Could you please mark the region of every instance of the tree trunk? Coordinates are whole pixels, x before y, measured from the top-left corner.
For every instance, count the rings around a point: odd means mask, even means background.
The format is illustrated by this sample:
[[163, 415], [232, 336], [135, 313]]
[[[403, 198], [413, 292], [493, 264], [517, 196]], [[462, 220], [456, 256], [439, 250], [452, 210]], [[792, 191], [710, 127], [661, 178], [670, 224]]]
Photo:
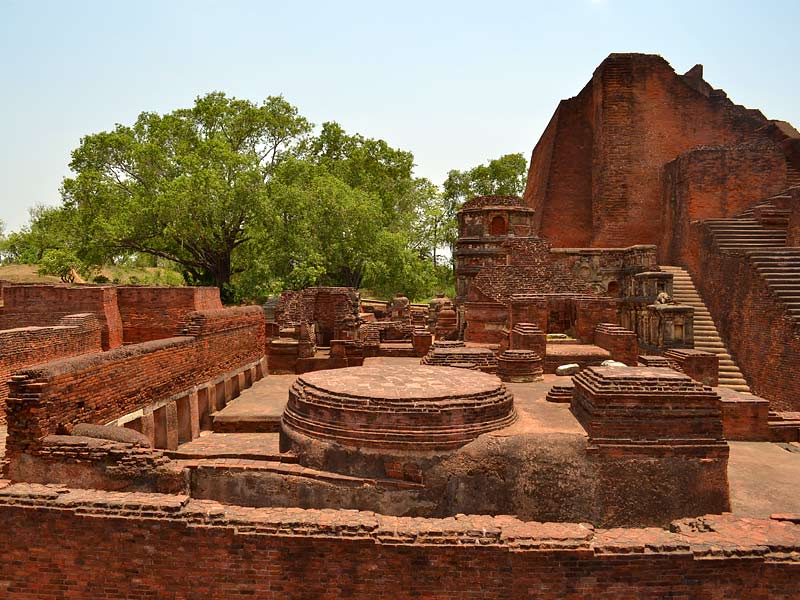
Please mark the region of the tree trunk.
[[214, 285], [219, 288], [221, 297], [223, 304], [231, 304], [234, 300], [234, 296], [232, 287], [230, 283], [232, 271], [231, 266], [231, 251], [216, 254], [214, 258], [213, 264], [209, 265], [208, 270]]

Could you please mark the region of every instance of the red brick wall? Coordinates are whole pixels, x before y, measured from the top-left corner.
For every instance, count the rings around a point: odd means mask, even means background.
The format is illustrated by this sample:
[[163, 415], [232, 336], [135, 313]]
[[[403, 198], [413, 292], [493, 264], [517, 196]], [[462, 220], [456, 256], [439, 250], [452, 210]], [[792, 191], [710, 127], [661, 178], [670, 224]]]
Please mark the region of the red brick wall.
[[690, 85], [660, 56], [635, 54], [612, 54], [597, 68], [591, 80], [578, 96], [561, 103], [543, 138], [534, 150], [524, 200], [542, 214], [539, 234], [549, 239], [555, 247], [581, 245], [607, 247], [660, 243], [663, 234], [661, 173], [664, 165], [692, 148], [712, 144], [728, 145], [757, 140], [769, 142], [770, 138], [762, 128], [768, 123], [761, 113], [736, 106], [721, 92], [713, 91], [707, 96]]
[[577, 298], [575, 302], [577, 317], [575, 324], [575, 337], [582, 342], [589, 343], [594, 340], [595, 328], [600, 323], [619, 324], [618, 307], [618, 302], [612, 298]]
[[78, 422], [103, 424], [241, 367], [259, 360], [265, 353], [264, 315], [260, 307], [252, 306], [196, 312], [189, 315], [188, 335], [127, 346], [107, 352], [58, 360], [19, 371], [27, 378], [13, 384], [8, 402], [8, 437], [6, 443], [7, 457], [19, 452], [35, 451], [41, 437], [59, 432]]
[[304, 598], [403, 599], [407, 598], [490, 599], [524, 598], [582, 600], [659, 599], [663, 598], [781, 600], [796, 598], [800, 564], [786, 557], [800, 550], [800, 526], [790, 522], [769, 520], [738, 521], [726, 516], [680, 521], [674, 531], [655, 529], [596, 529], [575, 523], [523, 523], [512, 517], [469, 516], [456, 519], [413, 520], [373, 514], [245, 508], [187, 501], [185, 497], [138, 494], [132, 504], [126, 494], [82, 492], [83, 498], [40, 488], [20, 503], [21, 485], [0, 500], [0, 531], [14, 533], [0, 536], [0, 554], [6, 567], [0, 578], [0, 596], [8, 600], [185, 599], [252, 597], [283, 600]]
[[582, 247], [590, 245], [592, 226], [592, 191], [591, 184], [592, 154], [592, 120], [593, 116], [592, 87], [590, 82], [577, 97], [561, 101], [547, 128], [532, 153], [527, 185], [524, 198], [527, 204], [536, 210], [535, 221], [539, 235], [547, 238], [557, 247]]
[[298, 291], [287, 290], [282, 293], [275, 309], [275, 319], [283, 327], [305, 320], [311, 325], [316, 325], [317, 343], [326, 346], [341, 328], [346, 316], [355, 316], [358, 309], [357, 292], [354, 288], [340, 287], [311, 287]]
[[700, 382], [712, 387], [718, 387], [719, 367], [719, 359], [717, 355], [709, 352], [705, 352], [693, 349], [677, 348], [665, 351], [665, 357], [675, 362], [685, 374]]
[[730, 441], [770, 441], [769, 415], [769, 402], [765, 399], [747, 394], [741, 394], [722, 388], [724, 390], [722, 398], [722, 407], [723, 429], [725, 438]]
[[729, 351], [754, 393], [771, 401], [773, 410], [790, 411], [800, 410], [800, 379], [796, 375], [800, 370], [800, 331], [795, 323], [787, 318], [784, 305], [769, 290], [764, 281], [744, 255], [735, 253], [721, 253], [715, 247], [710, 233], [701, 224], [692, 227], [696, 251], [687, 256], [687, 266], [702, 298], [706, 304]]
[[659, 247], [659, 263], [664, 264], [684, 264], [686, 260], [683, 253], [689, 241], [688, 229], [692, 221], [709, 218], [733, 216], [750, 207], [757, 199], [767, 197], [781, 190], [785, 183], [787, 170], [785, 156], [775, 144], [751, 143], [731, 147], [711, 146], [686, 152], [666, 165], [663, 176], [663, 232]]
[[206, 287], [122, 286], [117, 288], [118, 306], [123, 328], [123, 343], [132, 344], [175, 336], [186, 320], [188, 313], [195, 311], [218, 309], [222, 308], [218, 287]]
[[96, 315], [101, 325], [103, 349], [116, 348], [122, 344], [122, 325], [117, 304], [117, 289], [109, 286], [78, 286], [20, 284], [3, 286], [3, 306], [0, 310], [0, 329], [8, 329], [31, 326], [45, 326], [57, 324], [63, 316], [80, 313], [92, 313]]
[[90, 314], [78, 314], [62, 318], [57, 325], [49, 327], [29, 327], [6, 330], [0, 330], [0, 423], [5, 423], [5, 405], [9, 392], [8, 381], [13, 373], [22, 368], [64, 357], [101, 351], [101, 335], [99, 322], [95, 316]]
[[623, 363], [629, 366], [636, 366], [638, 359], [638, 340], [636, 334], [632, 331], [627, 330], [618, 325], [611, 323], [599, 323], [595, 329], [594, 344], [611, 352], [612, 359]]
[[800, 188], [794, 191], [793, 203], [791, 203], [787, 229], [787, 246], [800, 246]]

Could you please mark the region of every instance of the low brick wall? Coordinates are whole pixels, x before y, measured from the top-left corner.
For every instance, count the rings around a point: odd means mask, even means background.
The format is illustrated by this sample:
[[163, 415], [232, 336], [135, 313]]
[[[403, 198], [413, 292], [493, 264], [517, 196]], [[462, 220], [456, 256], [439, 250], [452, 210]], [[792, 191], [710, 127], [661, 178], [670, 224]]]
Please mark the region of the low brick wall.
[[14, 531], [13, 535], [0, 536], [0, 554], [8, 566], [0, 578], [0, 597], [11, 600], [183, 598], [187, 600], [242, 597], [275, 598], [456, 598], [513, 598], [617, 600], [621, 598], [747, 598], [751, 600], [787, 600], [797, 597], [797, 582], [800, 575], [800, 520], [738, 520], [728, 515], [676, 521], [670, 529], [597, 529], [583, 524], [522, 522], [511, 516], [463, 516], [445, 519], [412, 519], [365, 512], [241, 508], [174, 495], [74, 491], [33, 485], [7, 486], [0, 482], [0, 531]]
[[719, 366], [719, 360], [718, 356], [712, 353], [693, 349], [670, 349], [665, 353], [665, 357], [675, 362], [681, 368], [683, 372], [697, 381], [709, 386], [714, 387], [718, 386]]
[[176, 336], [179, 328], [186, 320], [189, 313], [222, 308], [219, 292], [217, 287], [175, 287], [153, 286], [119, 286], [117, 290], [118, 306], [123, 328], [123, 340], [126, 345]]
[[42, 364], [20, 371], [11, 382], [11, 392], [8, 401], [8, 435], [5, 454], [10, 457], [22, 452], [35, 453], [43, 437], [68, 431], [72, 425], [82, 422], [103, 424], [148, 406], [159, 400], [170, 398], [222, 375], [258, 361], [263, 357], [265, 344], [263, 310], [254, 306], [194, 312], [190, 315], [186, 335], [127, 346], [107, 352], [74, 357]]
[[25, 327], [0, 331], [0, 424], [6, 423], [5, 406], [9, 393], [8, 381], [13, 373], [25, 367], [60, 358], [101, 351], [101, 332], [100, 325], [96, 317], [90, 314], [76, 314], [59, 319], [58, 325], [43, 327]]
[[35, 326], [50, 326], [58, 324], [60, 319], [68, 315], [80, 313], [92, 313], [99, 319], [102, 335], [102, 345], [105, 350], [116, 348], [122, 344], [122, 325], [117, 303], [117, 288], [110, 286], [97, 286], [83, 285], [79, 286], [28, 284], [6, 284], [3, 288], [3, 305], [0, 309], [0, 329], [8, 329]]
[[721, 399], [722, 418], [724, 435], [727, 440], [738, 441], [770, 441], [769, 412], [769, 401], [754, 395], [741, 393], [725, 387], [717, 389]]
[[613, 323], [599, 323], [595, 329], [594, 338], [594, 344], [611, 352], [612, 359], [623, 363], [629, 366], [637, 366], [639, 350], [637, 337], [635, 333]]

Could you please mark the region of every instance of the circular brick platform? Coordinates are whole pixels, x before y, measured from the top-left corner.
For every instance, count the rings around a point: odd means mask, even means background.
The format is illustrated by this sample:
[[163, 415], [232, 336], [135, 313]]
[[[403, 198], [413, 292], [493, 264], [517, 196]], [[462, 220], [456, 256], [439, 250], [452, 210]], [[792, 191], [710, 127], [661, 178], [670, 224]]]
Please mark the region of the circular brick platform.
[[401, 449], [410, 451], [455, 449], [471, 441], [481, 434], [508, 426], [516, 419], [512, 395], [497, 377], [476, 371], [439, 367], [368, 366], [313, 372], [298, 377], [290, 388], [289, 399], [282, 421], [283, 430], [298, 432], [310, 437], [350, 446]]
[[473, 363], [482, 371], [492, 373], [496, 371], [498, 363], [496, 355], [489, 348], [483, 347], [469, 347], [445, 345], [441, 342], [434, 342], [434, 346], [430, 350], [427, 355], [422, 358], [421, 364], [432, 366], [449, 367], [456, 363]]
[[497, 376], [503, 381], [521, 383], [539, 381], [543, 379], [542, 361], [541, 357], [535, 352], [530, 350], [519, 349], [517, 350], [505, 350], [498, 358]]

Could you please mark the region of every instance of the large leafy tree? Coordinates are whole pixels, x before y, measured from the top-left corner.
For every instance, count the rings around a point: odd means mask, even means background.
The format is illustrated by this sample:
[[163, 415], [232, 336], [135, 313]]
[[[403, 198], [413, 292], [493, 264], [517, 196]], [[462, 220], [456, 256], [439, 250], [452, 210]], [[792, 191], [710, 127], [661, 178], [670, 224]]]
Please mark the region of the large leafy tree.
[[73, 177], [65, 179], [62, 190], [63, 205], [55, 209], [37, 209], [29, 227], [4, 243], [5, 255], [24, 255], [51, 271], [79, 260], [83, 268], [132, 259], [139, 265], [145, 257], [177, 265], [189, 284], [213, 284], [221, 287], [225, 300], [253, 300], [287, 287], [298, 288], [316, 284], [367, 287], [385, 296], [398, 291], [420, 299], [451, 284], [452, 274], [440, 251], [454, 240], [454, 214], [463, 199], [478, 193], [521, 193], [525, 163], [520, 155], [509, 155], [464, 172], [451, 171], [442, 194], [430, 181], [413, 177], [413, 155], [381, 140], [348, 133], [335, 122], [325, 123], [313, 137], [310, 124], [282, 97], [270, 97], [260, 104], [212, 93], [197, 99], [193, 107], [164, 114], [142, 113], [133, 125], [84, 137], [72, 156]]
[[413, 155], [409, 152], [390, 147], [385, 140], [366, 138], [358, 134], [348, 134], [337, 122], [327, 122], [322, 125], [319, 134], [308, 140], [303, 149], [303, 155], [305, 159], [321, 167], [351, 187], [375, 195], [381, 202], [380, 225], [390, 227], [408, 227], [413, 218], [415, 203], [415, 181], [412, 175], [413, 165]]
[[218, 285], [227, 294], [231, 277], [246, 266], [233, 255], [253, 237], [253, 227], [264, 220], [268, 184], [281, 162], [294, 151], [311, 127], [283, 97], [270, 97], [260, 104], [212, 93], [197, 99], [193, 107], [162, 115], [142, 112], [133, 126], [118, 125], [113, 131], [86, 136], [73, 154], [70, 166], [77, 176], [64, 180], [62, 192], [65, 209], [75, 211], [79, 256], [86, 262], [100, 264], [119, 254], [142, 253], [167, 259], [179, 265], [189, 283]]

